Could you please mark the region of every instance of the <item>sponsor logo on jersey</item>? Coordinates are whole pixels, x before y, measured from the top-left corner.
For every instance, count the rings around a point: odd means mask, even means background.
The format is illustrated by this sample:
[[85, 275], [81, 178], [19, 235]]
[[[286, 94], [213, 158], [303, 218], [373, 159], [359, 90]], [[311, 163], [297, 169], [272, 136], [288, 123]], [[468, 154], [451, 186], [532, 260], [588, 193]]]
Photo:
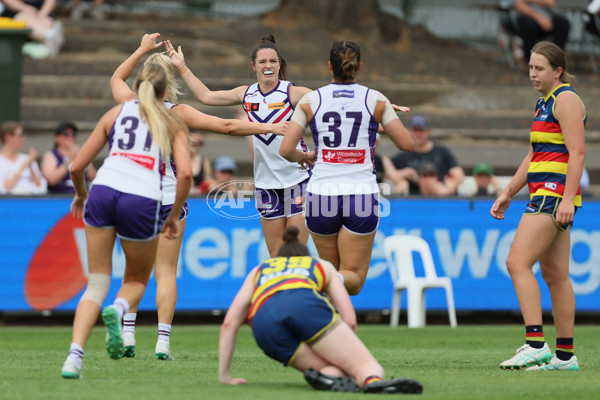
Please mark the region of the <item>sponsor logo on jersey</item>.
[[540, 109], [537, 109], [535, 113], [535, 117], [538, 117], [540, 113]]
[[557, 189], [557, 185], [556, 183], [548, 182], [544, 184], [544, 187], [551, 190], [555, 190]]
[[259, 110], [259, 107], [260, 103], [251, 103], [247, 102], [245, 103], [244, 104], [244, 110], [248, 112], [255, 112]]
[[349, 98], [354, 98], [354, 90], [349, 90], [343, 89], [345, 90], [339, 90], [333, 91], [333, 98], [338, 98], [342, 97]]
[[365, 159], [365, 154], [367, 152], [363, 149], [349, 150], [335, 150], [323, 149], [323, 158], [324, 162], [330, 163], [341, 164], [360, 164], [364, 163]]
[[295, 204], [298, 205], [304, 204], [303, 203], [304, 201], [303, 196], [297, 196], [295, 199]]
[[270, 110], [277, 109], [281, 109], [285, 108], [285, 103], [283, 102], [280, 102], [276, 103], [269, 103], [268, 105], [268, 109]]
[[122, 156], [127, 158], [137, 163], [142, 166], [151, 170], [154, 170], [154, 166], [156, 161], [154, 157], [143, 155], [128, 153], [119, 152], [115, 152], [110, 155], [113, 156]]

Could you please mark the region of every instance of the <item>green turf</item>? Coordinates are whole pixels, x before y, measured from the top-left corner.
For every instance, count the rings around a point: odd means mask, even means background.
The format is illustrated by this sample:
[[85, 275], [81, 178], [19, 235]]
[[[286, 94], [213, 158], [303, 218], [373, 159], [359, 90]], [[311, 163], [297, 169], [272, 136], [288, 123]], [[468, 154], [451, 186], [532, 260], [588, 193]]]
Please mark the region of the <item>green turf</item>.
[[[171, 346], [175, 357], [174, 363], [155, 360], [153, 354], [156, 337], [156, 327], [137, 327], [136, 357], [132, 359], [111, 360], [104, 349], [104, 327], [95, 328], [86, 348], [82, 381], [63, 380], [60, 376], [60, 369], [68, 351], [71, 329], [67, 327], [0, 327], [0, 399], [104, 399], [250, 399], [254, 400], [321, 399], [338, 399], [365, 395], [316, 392], [305, 383], [300, 373], [266, 358], [254, 343], [249, 329], [245, 327], [240, 331], [233, 366], [233, 375], [245, 377], [249, 383], [241, 386], [227, 386], [217, 383], [218, 341], [219, 326], [174, 326]], [[422, 381], [424, 388], [422, 399], [600, 399], [600, 326], [576, 326], [575, 350], [580, 360], [580, 372], [551, 372], [505, 371], [499, 369], [498, 364], [511, 356], [522, 343], [524, 327], [515, 325], [485, 326], [460, 326], [454, 329], [444, 326], [429, 326], [423, 329], [393, 328], [381, 325], [361, 325], [358, 330], [359, 335], [386, 370], [387, 377], [408, 377]], [[546, 326], [545, 338], [554, 349], [554, 329]]]

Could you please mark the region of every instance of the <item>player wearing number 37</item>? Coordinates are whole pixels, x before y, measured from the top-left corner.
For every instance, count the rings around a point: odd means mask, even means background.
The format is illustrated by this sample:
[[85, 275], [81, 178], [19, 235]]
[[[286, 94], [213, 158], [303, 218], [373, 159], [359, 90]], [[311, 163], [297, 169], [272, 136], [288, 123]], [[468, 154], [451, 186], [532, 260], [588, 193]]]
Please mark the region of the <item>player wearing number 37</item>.
[[331, 262], [339, 272], [349, 294], [354, 295], [359, 293], [366, 279], [375, 235], [379, 221], [379, 189], [377, 185], [373, 159], [377, 131], [380, 124], [393, 143], [401, 150], [413, 151], [414, 141], [397, 116], [388, 99], [380, 93], [357, 83], [356, 76], [362, 67], [360, 47], [353, 41], [338, 41], [333, 43], [328, 64], [332, 75], [332, 83], [304, 96], [298, 103], [280, 149], [280, 154], [289, 161], [300, 163], [307, 154], [295, 149], [307, 126], [311, 127], [316, 149], [316, 158], [313, 173], [308, 183], [305, 210], [306, 223], [321, 258]]

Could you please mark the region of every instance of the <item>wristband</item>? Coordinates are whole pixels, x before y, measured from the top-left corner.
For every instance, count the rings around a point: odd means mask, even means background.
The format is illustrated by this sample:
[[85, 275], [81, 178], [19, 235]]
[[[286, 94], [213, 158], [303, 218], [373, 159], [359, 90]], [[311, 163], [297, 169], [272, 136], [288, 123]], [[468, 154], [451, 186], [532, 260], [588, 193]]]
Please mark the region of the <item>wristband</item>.
[[184, 64], [182, 67], [178, 68], [178, 70], [180, 74], [181, 75], [182, 75], [188, 71], [189, 70], [187, 66]]

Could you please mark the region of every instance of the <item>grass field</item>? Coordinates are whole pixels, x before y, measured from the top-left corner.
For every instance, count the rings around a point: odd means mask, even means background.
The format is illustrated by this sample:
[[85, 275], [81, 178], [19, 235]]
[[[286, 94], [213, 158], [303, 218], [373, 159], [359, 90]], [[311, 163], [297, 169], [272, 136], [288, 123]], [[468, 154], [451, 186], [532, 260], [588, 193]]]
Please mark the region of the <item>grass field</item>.
[[[365, 395], [358, 394], [317, 392], [307, 385], [300, 373], [266, 358], [255, 344], [249, 329], [245, 327], [240, 331], [233, 366], [233, 375], [247, 377], [248, 385], [228, 386], [217, 383], [217, 347], [219, 327], [214, 325], [174, 326], [172, 340], [172, 350], [175, 356], [175, 362], [154, 361], [155, 327], [143, 326], [137, 328], [137, 354], [135, 358], [115, 361], [108, 358], [103, 344], [104, 328], [98, 325], [94, 330], [86, 348], [82, 381], [63, 380], [60, 376], [60, 369], [68, 351], [71, 327], [22, 327], [0, 326], [0, 399], [223, 399], [285, 400], [290, 399], [338, 399]], [[561, 372], [503, 371], [498, 368], [499, 363], [513, 354], [514, 350], [522, 344], [525, 328], [515, 325], [460, 326], [454, 329], [444, 326], [429, 326], [423, 329], [393, 328], [382, 325], [361, 325], [358, 330], [359, 335], [386, 370], [387, 377], [408, 377], [422, 381], [424, 389], [421, 399], [595, 399], [600, 399], [600, 326], [576, 326], [575, 350], [580, 360], [580, 372]], [[555, 332], [547, 325], [544, 337], [554, 349]]]

